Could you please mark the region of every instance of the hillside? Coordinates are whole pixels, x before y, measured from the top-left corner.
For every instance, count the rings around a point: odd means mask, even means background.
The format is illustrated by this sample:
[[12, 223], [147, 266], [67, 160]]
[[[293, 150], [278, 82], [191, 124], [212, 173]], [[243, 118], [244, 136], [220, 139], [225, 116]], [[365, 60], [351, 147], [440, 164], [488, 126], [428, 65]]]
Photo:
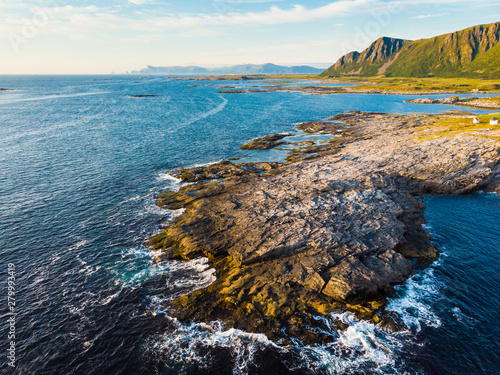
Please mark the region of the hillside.
[[324, 70], [306, 66], [283, 66], [267, 63], [269, 64], [250, 64], [230, 66], [215, 68], [206, 68], [195, 66], [184, 66], [161, 67], [148, 66], [147, 68], [132, 72], [132, 74], [162, 74], [185, 75], [216, 75], [239, 74], [319, 74]]
[[324, 77], [348, 75], [371, 76], [384, 75], [390, 77], [456, 77], [487, 78], [491, 79], [500, 78], [500, 22], [487, 25], [480, 25], [452, 33], [431, 38], [414, 41], [384, 37], [379, 39], [362, 52], [352, 52], [342, 57], [332, 66], [320, 75]]

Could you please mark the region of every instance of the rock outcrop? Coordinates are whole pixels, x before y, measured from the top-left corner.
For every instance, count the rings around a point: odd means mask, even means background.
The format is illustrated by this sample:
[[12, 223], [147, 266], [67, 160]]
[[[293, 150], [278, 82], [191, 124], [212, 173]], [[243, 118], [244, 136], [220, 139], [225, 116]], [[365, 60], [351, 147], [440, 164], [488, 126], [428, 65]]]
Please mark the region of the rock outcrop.
[[282, 139], [293, 135], [291, 134], [274, 134], [276, 135], [271, 135], [260, 138], [255, 139], [251, 142], [241, 146], [240, 149], [247, 150], [265, 150], [277, 147], [285, 144], [288, 142], [281, 141]]
[[[402, 283], [415, 272], [415, 264], [425, 265], [439, 256], [428, 235], [422, 228], [424, 205], [416, 196], [427, 193], [469, 193], [485, 187], [495, 178], [500, 160], [499, 144], [493, 139], [467, 134], [456, 134], [423, 141], [419, 138], [436, 117], [429, 116], [400, 116], [371, 113], [350, 113], [333, 117], [331, 122], [310, 123], [304, 127], [312, 131], [329, 131], [336, 135], [341, 128], [343, 136], [327, 144], [306, 159], [252, 171], [242, 165], [247, 173], [233, 173], [222, 179], [185, 186], [178, 192], [167, 192], [159, 197], [158, 204], [169, 209], [185, 208], [185, 212], [176, 219], [169, 228], [148, 241], [150, 247], [163, 250], [164, 256], [177, 259], [191, 259], [205, 255], [216, 270], [217, 281], [208, 287], [177, 299], [169, 306], [179, 319], [202, 321], [223, 320], [227, 325], [253, 332], [265, 332], [270, 338], [299, 337], [309, 342], [327, 340], [321, 334], [321, 322], [314, 317], [349, 309], [362, 318], [370, 319], [394, 330], [398, 324], [397, 318], [383, 309], [395, 285]], [[201, 175], [199, 169], [192, 169], [193, 176]]]
[[455, 105], [475, 108], [490, 109], [500, 109], [500, 97], [476, 97], [460, 98], [457, 96], [451, 96], [453, 97], [439, 99], [423, 98], [416, 99], [410, 100], [405, 101], [409, 103], [428, 104], [440, 104]]

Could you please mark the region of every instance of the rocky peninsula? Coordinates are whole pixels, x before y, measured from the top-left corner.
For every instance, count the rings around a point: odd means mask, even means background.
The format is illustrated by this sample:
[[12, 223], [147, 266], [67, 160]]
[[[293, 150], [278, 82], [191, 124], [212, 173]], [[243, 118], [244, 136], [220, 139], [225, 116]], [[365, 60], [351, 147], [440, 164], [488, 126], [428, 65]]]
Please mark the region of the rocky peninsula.
[[[181, 320], [207, 322], [220, 319], [229, 327], [264, 333], [270, 338], [285, 342], [294, 336], [312, 344], [332, 339], [320, 333], [327, 327], [321, 317], [334, 312], [349, 311], [392, 330], [403, 327], [398, 317], [384, 308], [396, 285], [403, 283], [413, 274], [437, 258], [439, 253], [422, 227], [425, 207], [419, 197], [425, 194], [465, 194], [489, 188], [494, 190], [500, 180], [500, 128], [474, 125], [468, 119], [439, 115], [401, 115], [351, 112], [335, 116], [328, 120], [302, 124], [300, 128], [310, 133], [342, 135], [322, 144], [305, 146], [296, 151], [287, 163], [222, 163], [212, 166], [174, 171], [173, 175], [194, 183], [174, 192], [164, 192], [158, 198], [158, 206], [173, 210], [185, 209], [165, 230], [147, 241], [149, 247], [162, 250], [162, 257], [189, 260], [206, 255], [218, 279], [208, 287], [178, 298], [167, 306], [172, 314]], [[338, 320], [339, 330], [345, 326]], [[281, 139], [269, 139], [279, 144]]]

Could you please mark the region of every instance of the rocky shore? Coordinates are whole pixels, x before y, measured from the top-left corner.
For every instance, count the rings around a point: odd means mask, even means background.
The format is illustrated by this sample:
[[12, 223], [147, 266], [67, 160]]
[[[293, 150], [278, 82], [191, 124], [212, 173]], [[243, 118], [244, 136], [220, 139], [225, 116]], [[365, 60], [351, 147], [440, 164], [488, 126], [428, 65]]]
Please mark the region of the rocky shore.
[[405, 101], [409, 103], [428, 104], [445, 104], [462, 106], [475, 108], [486, 109], [500, 109], [500, 97], [489, 97], [479, 98], [475, 97], [463, 98], [462, 99], [457, 96], [452, 96], [452, 97], [440, 99], [422, 98], [411, 100]]
[[[158, 205], [171, 210], [186, 209], [169, 227], [148, 241], [148, 247], [162, 250], [162, 257], [187, 260], [206, 255], [216, 272], [217, 280], [208, 287], [178, 298], [166, 307], [180, 320], [205, 322], [221, 319], [227, 326], [265, 334], [272, 339], [286, 341], [294, 337], [313, 343], [329, 341], [321, 332], [325, 323], [319, 317], [346, 310], [392, 330], [403, 327], [397, 316], [384, 309], [395, 287], [440, 256], [423, 228], [425, 207], [418, 197], [424, 194], [466, 194], [487, 188], [498, 189], [500, 177], [500, 129], [480, 128], [446, 131], [441, 116], [421, 115], [409, 116], [355, 112], [338, 115], [328, 120], [302, 124], [299, 128], [311, 134], [320, 132], [341, 135], [324, 144], [304, 147], [285, 163], [222, 163], [212, 166], [176, 171], [171, 174], [194, 183], [175, 192], [164, 192], [158, 198]], [[339, 330], [345, 326], [338, 320]]]
[[[418, 90], [414, 89], [404, 90], [388, 90], [374, 86], [369, 88], [352, 86], [342, 87], [314, 85], [304, 86], [267, 85], [259, 89], [238, 89], [234, 88], [220, 87], [225, 89], [217, 91], [218, 93], [233, 94], [256, 93], [279, 92], [291, 92], [296, 91], [311, 95], [353, 94], [369, 94], [392, 95], [432, 95], [455, 94], [465, 94], [469, 92], [457, 90], [456, 91], [439, 89], [429, 90]], [[410, 100], [406, 102], [424, 103], [427, 104], [433, 102], [443, 104], [455, 104], [459, 105], [460, 101], [449, 102], [454, 100], [449, 98], [440, 102], [439, 99], [424, 99], [417, 99], [414, 101]], [[485, 107], [480, 105], [476, 107], [493, 109], [498, 107]]]
[[293, 134], [274, 134], [276, 135], [271, 135], [260, 138], [255, 139], [251, 142], [247, 144], [241, 146], [240, 149], [257, 150], [264, 150], [274, 148], [278, 146], [286, 144], [286, 142], [281, 141], [282, 139], [292, 135]]

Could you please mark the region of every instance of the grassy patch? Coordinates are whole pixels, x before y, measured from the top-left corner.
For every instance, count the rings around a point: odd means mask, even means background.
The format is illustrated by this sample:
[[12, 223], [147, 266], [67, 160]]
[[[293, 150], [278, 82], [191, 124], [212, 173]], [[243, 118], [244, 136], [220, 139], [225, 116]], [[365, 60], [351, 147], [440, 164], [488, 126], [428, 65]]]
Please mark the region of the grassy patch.
[[497, 80], [489, 80], [470, 78], [434, 78], [436, 77], [420, 78], [390, 77], [342, 77], [323, 80], [342, 83], [358, 83], [360, 84], [348, 89], [348, 91], [374, 91], [397, 92], [404, 92], [420, 94], [424, 92], [447, 92], [472, 93], [474, 89], [491, 93], [500, 93], [500, 86]]
[[480, 120], [479, 124], [473, 124], [473, 118], [467, 117], [441, 117], [429, 125], [421, 128], [420, 133], [417, 139], [420, 141], [425, 141], [445, 137], [449, 137], [460, 134], [465, 134], [480, 137], [485, 137], [500, 142], [500, 126], [496, 125], [490, 125], [489, 122], [492, 117], [499, 117], [500, 114], [495, 115], [490, 115], [476, 116]]

